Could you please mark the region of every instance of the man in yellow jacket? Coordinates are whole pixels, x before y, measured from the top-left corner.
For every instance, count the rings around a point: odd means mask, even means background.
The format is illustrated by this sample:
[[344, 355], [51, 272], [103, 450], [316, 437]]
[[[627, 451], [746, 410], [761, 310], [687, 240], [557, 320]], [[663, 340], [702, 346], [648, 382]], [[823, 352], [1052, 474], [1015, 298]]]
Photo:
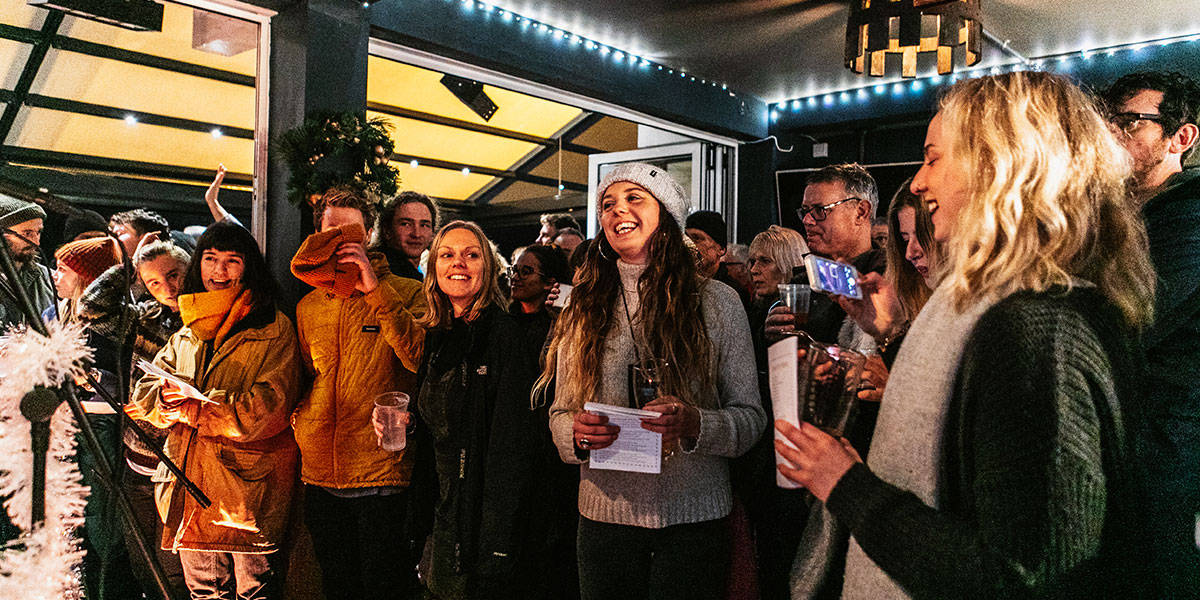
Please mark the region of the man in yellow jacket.
[[292, 423], [301, 453], [301, 476], [305, 485], [305, 519], [321, 569], [326, 599], [402, 598], [415, 584], [415, 563], [405, 530], [406, 491], [411, 480], [412, 461], [409, 450], [390, 451], [380, 448], [370, 420], [376, 395], [386, 392], [413, 392], [423, 349], [424, 331], [415, 321], [428, 309], [420, 282], [391, 275], [384, 255], [366, 248], [376, 210], [359, 192], [337, 187], [324, 194], [314, 213], [318, 232], [306, 239], [292, 261], [293, 274], [316, 288], [297, 305], [297, 323], [302, 359], [314, 382], [293, 415]]

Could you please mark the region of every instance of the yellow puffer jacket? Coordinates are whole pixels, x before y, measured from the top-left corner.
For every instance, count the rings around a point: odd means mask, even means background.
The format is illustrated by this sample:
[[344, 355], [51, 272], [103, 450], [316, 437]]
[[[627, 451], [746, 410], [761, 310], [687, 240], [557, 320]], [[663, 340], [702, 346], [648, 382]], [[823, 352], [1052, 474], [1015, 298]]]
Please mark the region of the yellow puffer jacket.
[[131, 416], [170, 430], [166, 444], [166, 453], [185, 473], [213, 502], [204, 510], [174, 479], [161, 463], [155, 477], [157, 506], [164, 525], [162, 548], [251, 553], [272, 552], [283, 539], [295, 481], [298, 452], [287, 422], [300, 393], [301, 373], [296, 336], [289, 318], [276, 310], [271, 321], [235, 333], [208, 357], [207, 345], [185, 327], [173, 335], [153, 360], [155, 364], [192, 382], [216, 403], [188, 402], [181, 411], [164, 411], [159, 402], [162, 380], [146, 375], [136, 385], [126, 409]]
[[366, 296], [356, 291], [350, 298], [339, 298], [329, 290], [317, 289], [306, 295], [297, 306], [297, 320], [302, 359], [314, 382], [291, 419], [302, 458], [301, 479], [306, 483], [334, 489], [408, 485], [413, 464], [407, 450], [396, 452], [379, 449], [370, 420], [376, 394], [398, 390], [412, 395], [424, 345], [424, 329], [414, 322], [427, 311], [421, 282], [392, 275], [381, 255], [372, 254], [372, 265], [379, 279], [379, 286]]

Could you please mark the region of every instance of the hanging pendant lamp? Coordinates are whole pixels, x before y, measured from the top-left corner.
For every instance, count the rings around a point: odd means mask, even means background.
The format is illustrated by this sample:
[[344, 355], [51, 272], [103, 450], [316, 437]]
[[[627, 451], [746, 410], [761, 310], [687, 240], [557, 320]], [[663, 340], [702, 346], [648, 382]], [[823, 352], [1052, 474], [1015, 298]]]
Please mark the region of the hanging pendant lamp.
[[965, 47], [965, 65], [970, 66], [980, 62], [982, 46], [981, 0], [852, 0], [846, 34], [845, 66], [856, 73], [879, 77], [885, 74], [887, 54], [901, 54], [901, 76], [908, 78], [916, 77], [918, 53], [936, 53], [938, 74], [946, 74], [953, 71], [954, 48], [961, 45]]

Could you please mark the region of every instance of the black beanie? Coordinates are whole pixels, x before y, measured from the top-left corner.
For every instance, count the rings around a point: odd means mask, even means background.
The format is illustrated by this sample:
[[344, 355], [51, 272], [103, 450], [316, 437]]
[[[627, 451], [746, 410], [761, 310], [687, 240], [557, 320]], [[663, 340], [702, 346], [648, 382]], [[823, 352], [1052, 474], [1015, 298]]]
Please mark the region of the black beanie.
[[702, 231], [714, 240], [717, 244], [723, 248], [727, 246], [727, 227], [721, 215], [717, 212], [706, 210], [700, 210], [692, 213], [686, 218], [685, 229], [697, 229]]
[[85, 209], [78, 215], [73, 215], [67, 218], [64, 226], [63, 235], [63, 239], [67, 242], [71, 241], [81, 234], [86, 233], [97, 233], [102, 236], [107, 234], [107, 223], [103, 217], [98, 213], [94, 211]]

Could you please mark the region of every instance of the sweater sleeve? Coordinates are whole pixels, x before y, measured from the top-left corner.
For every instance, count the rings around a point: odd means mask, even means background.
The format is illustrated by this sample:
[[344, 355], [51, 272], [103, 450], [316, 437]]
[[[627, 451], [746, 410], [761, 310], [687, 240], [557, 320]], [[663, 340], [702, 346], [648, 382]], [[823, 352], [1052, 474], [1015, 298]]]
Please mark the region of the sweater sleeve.
[[695, 452], [731, 458], [741, 456], [756, 443], [766, 427], [766, 417], [759, 394], [756, 366], [748, 318], [735, 292], [726, 285], [709, 285], [706, 289], [706, 314], [713, 350], [716, 354], [718, 405], [717, 409], [702, 409], [700, 431]]
[[845, 523], [868, 556], [915, 597], [1025, 597], [1053, 595], [1073, 568], [1097, 554], [1104, 524], [1106, 484], [1101, 458], [1100, 419], [1095, 408], [1096, 395], [1111, 395], [1112, 374], [1098, 340], [1077, 315], [1030, 314], [992, 308], [980, 322], [965, 349], [948, 424], [945, 498], [941, 510], [929, 507], [911, 493], [884, 482], [861, 463], [853, 467], [833, 489], [826, 506]]
[[557, 357], [554, 400], [549, 410], [549, 425], [554, 443], [558, 450], [560, 458], [567, 464], [581, 464], [586, 458], [586, 453], [577, 453], [574, 446], [573, 424], [574, 413], [570, 410], [567, 395], [561, 386], [564, 379], [566, 361], [571, 360], [570, 349], [562, 348]]

